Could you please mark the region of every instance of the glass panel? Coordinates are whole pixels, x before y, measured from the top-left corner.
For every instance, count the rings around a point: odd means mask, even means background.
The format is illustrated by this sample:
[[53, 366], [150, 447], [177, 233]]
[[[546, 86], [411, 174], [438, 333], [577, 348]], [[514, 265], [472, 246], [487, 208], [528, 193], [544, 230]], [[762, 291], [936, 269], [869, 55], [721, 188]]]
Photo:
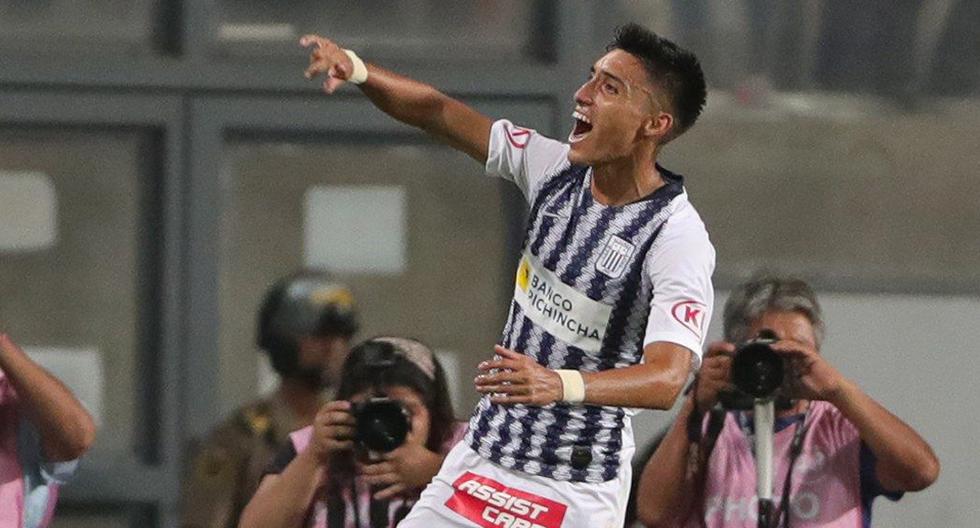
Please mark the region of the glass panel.
[[155, 46], [154, 39], [156, 0], [0, 0], [0, 52], [23, 54], [86, 54], [90, 53], [107, 54], [145, 53]]
[[61, 499], [59, 503], [51, 527], [56, 528], [146, 528], [158, 526], [156, 508], [149, 504], [129, 503], [82, 503]]
[[653, 0], [643, 2], [616, 0], [598, 16], [597, 31], [601, 43], [609, 41], [612, 27], [631, 20], [642, 23], [698, 53], [712, 87], [738, 90], [743, 99], [758, 99], [773, 91], [825, 90], [876, 94], [904, 102], [935, 95], [980, 95], [980, 61], [976, 55], [980, 45], [980, 3], [939, 0], [869, 0], [857, 3], [845, 0], [786, 2], [778, 0], [745, 0], [729, 2]]
[[[343, 230], [328, 240], [352, 239], [363, 247], [337, 247], [353, 263], [361, 262], [367, 252], [386, 253], [387, 248], [370, 248], [376, 243], [397, 248], [384, 258], [385, 266], [367, 265], [359, 273], [344, 265], [334, 275], [351, 286], [362, 314], [362, 337], [390, 333], [417, 337], [456, 356], [467, 377], [478, 360], [486, 357], [500, 333], [509, 299], [514, 264], [509, 254], [506, 200], [522, 200], [510, 193], [508, 183], [484, 177], [481, 165], [441, 145], [366, 143], [293, 144], [274, 142], [236, 141], [229, 147], [221, 232], [220, 302], [221, 384], [222, 407], [225, 412], [255, 396], [257, 379], [254, 338], [256, 315], [264, 291], [273, 281], [310, 261], [320, 261], [317, 244], [307, 243], [317, 230]], [[304, 225], [305, 219], [319, 216], [307, 212], [318, 204], [331, 204], [330, 192], [362, 204], [363, 213], [342, 225]], [[458, 411], [465, 415], [476, 397], [472, 401], [456, 402]], [[377, 236], [363, 234], [388, 225]], [[401, 215], [387, 214], [401, 206]], [[348, 214], [334, 211], [336, 218]]]
[[149, 179], [144, 172], [156, 137], [150, 131], [65, 130], [0, 128], [0, 186], [7, 191], [0, 195], [0, 316], [4, 330], [55, 372], [63, 371], [65, 379], [101, 422], [96, 451], [131, 452], [141, 442], [136, 436], [141, 414], [136, 396], [141, 395], [139, 377], [151, 368], [137, 361], [141, 340], [142, 288], [153, 282], [152, 275], [141, 269], [142, 245], [160, 239], [158, 232], [142, 229]]
[[313, 0], [294, 0], [287, 2], [267, 2], [259, 0], [218, 0], [219, 24], [217, 39], [222, 51], [235, 55], [260, 56], [297, 54], [297, 39], [305, 33], [317, 33], [327, 36], [364, 57], [382, 57], [386, 59], [413, 59], [431, 61], [484, 61], [551, 60], [553, 31], [539, 31], [550, 18], [551, 2], [516, 0], [484, 0], [460, 2], [456, 0], [363, 0], [356, 2], [325, 2]]
[[50, 528], [129, 528], [133, 525], [129, 520], [127, 515], [69, 514], [58, 513], [56, 514]]
[[664, 152], [667, 166], [688, 174], [691, 196], [706, 222], [718, 252], [718, 269], [724, 276], [743, 275], [763, 266], [824, 278], [832, 286], [835, 279], [848, 279], [847, 284], [896, 285], [929, 289], [938, 285], [965, 286], [976, 292], [980, 285], [980, 188], [976, 172], [980, 159], [975, 140], [980, 132], [980, 102], [933, 107], [929, 114], [912, 114], [888, 109], [865, 99], [834, 97], [796, 99], [783, 97], [778, 109], [748, 109], [721, 94], [714, 94], [711, 108], [698, 125]]
[[980, 2], [874, 0], [858, 3], [835, 0], [796, 2], [753, 0], [726, 2], [656, 0], [649, 2], [618, 1], [596, 21], [597, 40], [610, 41], [615, 25], [635, 20], [697, 52], [711, 88], [705, 113], [693, 130], [663, 151], [671, 168], [690, 175], [688, 185], [718, 249], [718, 271], [722, 277], [741, 276], [763, 265], [853, 285], [930, 288], [980, 288], [980, 239], [975, 234], [980, 227], [980, 184], [974, 167], [980, 166], [980, 153], [974, 146], [980, 124]]

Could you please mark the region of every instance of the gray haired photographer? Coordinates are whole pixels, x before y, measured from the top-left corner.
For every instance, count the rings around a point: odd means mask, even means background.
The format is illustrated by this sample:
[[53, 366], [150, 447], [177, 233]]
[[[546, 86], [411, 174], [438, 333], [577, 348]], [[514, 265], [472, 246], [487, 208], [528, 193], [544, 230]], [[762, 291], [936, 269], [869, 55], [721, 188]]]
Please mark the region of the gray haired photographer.
[[344, 364], [336, 398], [322, 407], [312, 425], [291, 434], [292, 443], [276, 457], [242, 516], [240, 527], [303, 527], [340, 528], [393, 527], [407, 515], [421, 491], [438, 471], [446, 454], [465, 432], [465, 423], [455, 421], [444, 371], [429, 348], [416, 340], [393, 337], [377, 337], [355, 346]]
[[[858, 384], [842, 375], [819, 353], [825, 330], [820, 307], [811, 287], [799, 279], [763, 274], [735, 288], [724, 307], [724, 341], [710, 344], [702, 367], [675, 422], [643, 470], [637, 494], [637, 518], [647, 526], [669, 527], [839, 527], [870, 526], [872, 501], [880, 495], [897, 501], [904, 492], [925, 489], [937, 479], [940, 465], [930, 446], [911, 428], [861, 390]], [[761, 507], [756, 485], [766, 477], [757, 474], [757, 464], [762, 464], [771, 457], [771, 507]], [[773, 402], [776, 416], [767, 432], [759, 413], [759, 402]], [[753, 453], [755, 439], [771, 433], [770, 453]]]

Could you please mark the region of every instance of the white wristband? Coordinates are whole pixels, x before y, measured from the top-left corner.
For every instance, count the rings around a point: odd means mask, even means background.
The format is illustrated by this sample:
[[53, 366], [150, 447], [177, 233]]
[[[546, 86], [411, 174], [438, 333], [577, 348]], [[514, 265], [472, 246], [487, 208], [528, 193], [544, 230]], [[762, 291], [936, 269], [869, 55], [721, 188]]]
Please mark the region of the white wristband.
[[563, 392], [562, 401], [570, 403], [582, 403], [585, 399], [585, 384], [582, 374], [576, 370], [563, 370], [556, 370], [562, 382], [562, 390]]
[[353, 63], [353, 70], [347, 81], [357, 84], [362, 84], [368, 79], [368, 71], [365, 64], [362, 59], [359, 58], [356, 53], [347, 49], [342, 50], [346, 53]]

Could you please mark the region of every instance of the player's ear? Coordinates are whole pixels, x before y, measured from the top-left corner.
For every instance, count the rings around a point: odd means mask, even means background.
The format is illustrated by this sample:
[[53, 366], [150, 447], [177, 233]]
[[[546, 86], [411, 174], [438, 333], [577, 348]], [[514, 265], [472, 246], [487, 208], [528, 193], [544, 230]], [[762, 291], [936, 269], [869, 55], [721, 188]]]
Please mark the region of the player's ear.
[[659, 143], [661, 143], [660, 138], [666, 137], [672, 129], [674, 125], [674, 119], [672, 115], [664, 111], [656, 110], [644, 120], [641, 133], [645, 138], [657, 138]]

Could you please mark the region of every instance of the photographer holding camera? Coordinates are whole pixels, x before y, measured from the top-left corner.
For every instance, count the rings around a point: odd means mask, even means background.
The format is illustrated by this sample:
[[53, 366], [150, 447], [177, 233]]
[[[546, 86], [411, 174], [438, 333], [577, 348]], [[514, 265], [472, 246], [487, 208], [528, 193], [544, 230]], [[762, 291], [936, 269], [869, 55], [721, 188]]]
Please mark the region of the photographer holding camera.
[[263, 472], [278, 451], [289, 442], [290, 432], [312, 423], [322, 405], [331, 397], [339, 382], [341, 368], [350, 350], [351, 340], [359, 325], [353, 295], [349, 289], [322, 270], [304, 269], [281, 278], [266, 291], [257, 318], [256, 343], [268, 357], [270, 364], [279, 376], [279, 383], [273, 393], [246, 404], [233, 412], [210, 432], [196, 451], [181, 490], [180, 527], [185, 528], [230, 528], [238, 525], [241, 512], [258, 487]]
[[[637, 517], [647, 526], [726, 527], [757, 527], [756, 466], [752, 451], [753, 417], [744, 404], [753, 398], [743, 390], [762, 383], [782, 369], [783, 383], [766, 397], [774, 397], [777, 409], [773, 447], [773, 526], [870, 526], [872, 500], [880, 494], [897, 501], [904, 492], [927, 488], [939, 475], [939, 463], [930, 446], [910, 427], [863, 392], [853, 381], [844, 377], [819, 354], [824, 331], [820, 307], [811, 288], [802, 280], [760, 275], [732, 291], [724, 310], [725, 341], [710, 344], [702, 367], [674, 424], [643, 470], [638, 491]], [[733, 380], [733, 363], [749, 364], [756, 369], [756, 380]], [[766, 349], [782, 360], [767, 364]], [[745, 361], [748, 356], [761, 352], [763, 357]]]
[[438, 471], [446, 454], [465, 432], [465, 423], [455, 422], [444, 372], [429, 348], [416, 340], [379, 336], [354, 347], [344, 365], [336, 399], [321, 408], [312, 426], [293, 432], [291, 445], [278, 455], [242, 515], [240, 527], [281, 527], [364, 528], [393, 527], [407, 515], [419, 493]]

